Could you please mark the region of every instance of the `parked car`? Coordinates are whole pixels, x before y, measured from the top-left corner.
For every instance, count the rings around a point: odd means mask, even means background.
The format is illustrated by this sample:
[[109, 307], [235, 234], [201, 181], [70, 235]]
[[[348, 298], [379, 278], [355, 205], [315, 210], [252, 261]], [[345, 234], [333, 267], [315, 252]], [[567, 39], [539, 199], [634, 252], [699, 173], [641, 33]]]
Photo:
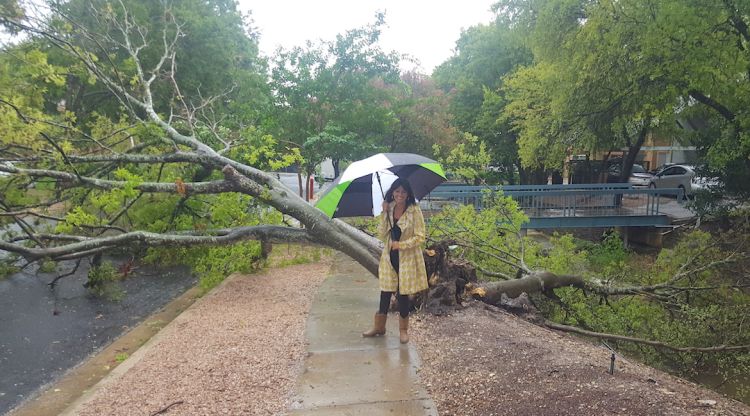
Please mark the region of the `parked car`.
[[634, 164], [630, 175], [628, 181], [634, 187], [648, 187], [653, 179], [654, 175], [646, 171], [646, 170], [643, 166], [638, 164]]
[[[672, 164], [670, 165], [666, 165], [659, 169], [654, 175], [649, 184], [649, 188], [675, 188], [682, 189], [685, 196], [693, 195], [694, 189], [693, 181], [696, 175], [694, 168], [690, 165]], [[697, 185], [695, 187], [697, 190]]]
[[[631, 171], [628, 181], [633, 187], [649, 187], [649, 186], [654, 175], [647, 172], [643, 166], [639, 164], [634, 164]], [[621, 164], [613, 164], [609, 166], [608, 171], [607, 182], [612, 183], [620, 182], [620, 176]]]

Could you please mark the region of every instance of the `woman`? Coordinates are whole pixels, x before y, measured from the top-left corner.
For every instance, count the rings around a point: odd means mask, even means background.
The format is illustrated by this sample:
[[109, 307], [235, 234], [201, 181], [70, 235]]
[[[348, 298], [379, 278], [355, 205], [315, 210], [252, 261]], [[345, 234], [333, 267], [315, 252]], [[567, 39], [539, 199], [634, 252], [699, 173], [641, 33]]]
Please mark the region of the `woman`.
[[392, 185], [386, 194], [379, 225], [379, 236], [386, 244], [379, 262], [380, 298], [379, 309], [374, 318], [374, 328], [362, 334], [366, 338], [385, 334], [385, 328], [391, 296], [397, 294], [400, 315], [399, 326], [401, 343], [408, 343], [408, 333], [409, 295], [417, 293], [428, 288], [426, 272], [421, 246], [425, 242], [426, 234], [423, 216], [410, 185], [407, 181], [399, 178]]

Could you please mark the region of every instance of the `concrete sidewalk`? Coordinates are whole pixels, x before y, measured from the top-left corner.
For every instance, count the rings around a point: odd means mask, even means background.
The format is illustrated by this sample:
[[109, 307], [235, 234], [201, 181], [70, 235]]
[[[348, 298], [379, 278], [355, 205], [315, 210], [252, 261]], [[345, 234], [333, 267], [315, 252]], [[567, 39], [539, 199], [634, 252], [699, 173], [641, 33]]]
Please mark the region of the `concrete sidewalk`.
[[330, 273], [316, 295], [307, 322], [306, 335], [309, 345], [304, 371], [297, 382], [297, 390], [289, 410], [289, 415], [438, 415], [436, 407], [422, 386], [418, 383], [416, 370], [419, 366], [418, 354], [411, 344], [403, 345], [399, 343], [397, 314], [390, 313], [385, 337], [363, 338], [360, 333], [371, 327], [377, 306], [379, 293], [378, 282], [371, 274], [346, 256], [338, 255]]

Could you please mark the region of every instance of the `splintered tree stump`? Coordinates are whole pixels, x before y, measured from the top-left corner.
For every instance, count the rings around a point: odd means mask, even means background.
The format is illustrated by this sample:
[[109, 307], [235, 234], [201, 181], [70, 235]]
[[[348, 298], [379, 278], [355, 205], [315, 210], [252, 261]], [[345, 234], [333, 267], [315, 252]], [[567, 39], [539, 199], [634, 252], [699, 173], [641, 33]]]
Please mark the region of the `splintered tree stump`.
[[424, 256], [429, 285], [429, 289], [421, 294], [415, 297], [414, 302], [428, 312], [435, 314], [444, 314], [453, 310], [460, 304], [464, 289], [469, 282], [477, 283], [476, 269], [469, 262], [462, 259], [451, 259], [447, 257], [448, 248], [451, 242], [443, 241], [427, 248], [424, 252]]
[[504, 309], [510, 312], [521, 315], [534, 315], [536, 311], [528, 296], [529, 294], [540, 293], [562, 287], [570, 287], [585, 288], [585, 284], [581, 276], [559, 275], [548, 272], [536, 272], [517, 279], [492, 282], [478, 282], [476, 268], [466, 260], [449, 258], [448, 251], [452, 241], [442, 241], [429, 247], [423, 252], [429, 284], [429, 289], [411, 298], [415, 307], [420, 308], [429, 313], [440, 315], [452, 311], [465, 300], [472, 298]]

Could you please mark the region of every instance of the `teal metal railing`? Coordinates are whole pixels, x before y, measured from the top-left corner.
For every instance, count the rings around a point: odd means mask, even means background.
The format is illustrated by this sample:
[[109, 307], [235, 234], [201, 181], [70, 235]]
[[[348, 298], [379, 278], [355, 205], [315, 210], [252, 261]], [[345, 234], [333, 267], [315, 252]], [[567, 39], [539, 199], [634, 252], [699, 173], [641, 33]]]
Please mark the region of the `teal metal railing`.
[[483, 192], [501, 190], [503, 194], [514, 199], [530, 219], [525, 228], [593, 227], [606, 226], [654, 226], [669, 224], [667, 213], [662, 210], [663, 202], [671, 200], [681, 201], [684, 197], [682, 189], [636, 189], [627, 184], [582, 184], [578, 185], [546, 185], [490, 187], [486, 186], [441, 185], [434, 190], [421, 202], [426, 210], [438, 210], [447, 205], [472, 205], [477, 209], [483, 209]]

